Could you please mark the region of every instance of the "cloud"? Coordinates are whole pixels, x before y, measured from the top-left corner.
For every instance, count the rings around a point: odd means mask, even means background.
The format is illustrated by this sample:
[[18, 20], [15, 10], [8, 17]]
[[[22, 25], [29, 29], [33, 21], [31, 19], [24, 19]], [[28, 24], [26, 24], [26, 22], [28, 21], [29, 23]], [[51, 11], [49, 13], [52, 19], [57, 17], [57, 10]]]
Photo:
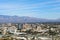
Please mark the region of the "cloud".
[[[54, 12], [56, 16], [56, 12], [57, 14], [58, 12], [57, 16], [60, 12], [59, 13], [60, 7], [60, 1], [58, 0], [41, 0], [43, 1], [39, 0], [32, 0], [34, 1], [30, 0], [14, 0], [16, 1], [12, 0], [14, 1], [10, 0], [12, 1], [7, 0], [4, 2], [0, 2], [0, 14], [3, 13], [1, 14], [12, 15], [25, 16], [40, 17], [48, 18], [49, 16], [51, 19], [50, 15], [51, 16], [53, 17], [52, 12], [54, 15]], [[45, 16], [46, 16], [47, 17], [45, 17]], [[54, 17], [55, 17], [55, 16], [54, 16]]]

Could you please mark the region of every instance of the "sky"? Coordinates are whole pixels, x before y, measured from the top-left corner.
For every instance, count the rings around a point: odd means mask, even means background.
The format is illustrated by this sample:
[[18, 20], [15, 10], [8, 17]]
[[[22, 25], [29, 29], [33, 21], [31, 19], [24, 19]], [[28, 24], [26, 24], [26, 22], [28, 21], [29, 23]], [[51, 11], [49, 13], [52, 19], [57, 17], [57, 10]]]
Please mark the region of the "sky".
[[0, 0], [0, 15], [6, 15], [15, 16], [13, 15], [20, 16], [26, 16], [33, 17], [40, 18], [53, 19], [60, 18], [60, 0]]

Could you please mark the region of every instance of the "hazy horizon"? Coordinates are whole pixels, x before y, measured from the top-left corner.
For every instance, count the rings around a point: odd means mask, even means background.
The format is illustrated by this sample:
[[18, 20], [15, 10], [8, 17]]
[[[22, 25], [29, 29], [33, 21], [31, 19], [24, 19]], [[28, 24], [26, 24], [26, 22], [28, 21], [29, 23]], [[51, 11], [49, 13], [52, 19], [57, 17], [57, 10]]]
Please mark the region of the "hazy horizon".
[[13, 15], [20, 16], [26, 16], [39, 18], [52, 19], [56, 19], [60, 18], [60, 0], [0, 0], [0, 15], [6, 15], [15, 16]]

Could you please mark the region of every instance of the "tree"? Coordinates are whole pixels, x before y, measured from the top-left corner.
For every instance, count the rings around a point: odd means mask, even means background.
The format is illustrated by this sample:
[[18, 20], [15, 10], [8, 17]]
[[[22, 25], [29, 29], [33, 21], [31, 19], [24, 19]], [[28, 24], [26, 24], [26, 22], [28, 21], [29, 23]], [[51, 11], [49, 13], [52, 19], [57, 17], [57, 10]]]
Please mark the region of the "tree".
[[54, 37], [53, 36], [58, 34], [55, 29], [54, 31], [50, 29], [53, 28], [53, 29], [58, 27], [51, 26], [50, 25], [48, 34], [52, 36], [52, 40], [54, 40]]

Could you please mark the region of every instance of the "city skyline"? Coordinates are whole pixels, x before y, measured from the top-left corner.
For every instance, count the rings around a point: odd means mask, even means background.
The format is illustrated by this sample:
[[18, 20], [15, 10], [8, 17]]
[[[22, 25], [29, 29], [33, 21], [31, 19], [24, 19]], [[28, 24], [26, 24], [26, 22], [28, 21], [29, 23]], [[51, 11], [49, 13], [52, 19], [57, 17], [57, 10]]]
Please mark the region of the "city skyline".
[[40, 18], [53, 19], [60, 18], [60, 0], [0, 0], [0, 15], [6, 15], [15, 16], [13, 15], [20, 16], [26, 16], [33, 17]]

